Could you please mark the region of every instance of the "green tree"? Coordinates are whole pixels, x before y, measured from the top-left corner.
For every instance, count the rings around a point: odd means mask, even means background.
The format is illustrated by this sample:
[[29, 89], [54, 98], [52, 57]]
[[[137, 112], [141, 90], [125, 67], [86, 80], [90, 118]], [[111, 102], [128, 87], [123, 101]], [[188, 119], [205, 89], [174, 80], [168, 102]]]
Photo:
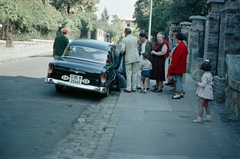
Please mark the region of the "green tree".
[[123, 32], [125, 28], [125, 23], [121, 20], [120, 19], [117, 15], [112, 15], [113, 20], [111, 21], [112, 23], [109, 27], [108, 31], [107, 29], [106, 32], [110, 33], [111, 41], [118, 44], [120, 42], [123, 37]]
[[180, 22], [187, 21], [189, 21], [189, 17], [193, 15], [198, 15], [205, 16], [209, 13], [208, 12], [207, 0], [190, 0], [192, 1], [187, 0], [183, 0], [179, 2], [179, 0], [174, 0], [171, 6], [170, 11], [170, 15], [172, 20]]
[[101, 21], [105, 23], [108, 23], [109, 17], [106, 7], [105, 7], [101, 15]]
[[172, 0], [162, 0], [160, 3], [158, 0], [154, 0], [153, 3], [152, 20], [152, 35], [156, 35], [158, 32], [163, 31], [167, 32], [168, 30], [169, 25], [168, 24], [170, 20], [170, 17], [169, 10], [171, 6], [172, 2]]
[[137, 26], [141, 32], [146, 32], [147, 34], [148, 30], [149, 14], [150, 12], [149, 11], [150, 5], [149, 0], [140, 0], [136, 1], [135, 5], [135, 9], [133, 18], [135, 18], [135, 21], [134, 22]]
[[71, 8], [73, 10], [80, 10], [88, 12], [92, 12], [93, 13], [97, 10], [95, 5], [99, 3], [99, 0], [52, 0], [50, 4], [56, 8], [58, 10], [63, 13], [64, 13], [66, 9], [67, 11], [68, 16], [70, 13]]
[[[152, 13], [152, 24], [151, 31], [152, 29], [151, 35], [156, 35], [159, 31], [163, 31], [167, 32], [171, 21], [176, 21], [180, 22], [185, 21], [189, 21], [189, 17], [193, 15], [200, 15], [204, 16], [207, 15], [207, 3], [206, 5], [207, 0], [190, 0], [192, 1], [186, 0], [153, 0]], [[136, 19], [134, 22], [137, 26], [141, 32], [149, 33], [148, 32], [149, 19], [150, 9], [150, 1], [148, 0], [137, 0], [135, 4], [135, 8], [134, 17]]]
[[114, 24], [120, 21], [120, 20], [116, 14], [114, 15], [112, 15], [112, 19], [114, 19], [110, 22], [113, 24]]
[[[60, 13], [55, 10], [52, 6], [48, 4], [44, 5], [39, 1], [28, 1], [28, 3], [25, 2], [27, 1], [21, 0], [13, 0], [11, 1], [7, 0], [3, 0], [1, 1], [0, 2], [0, 9], [1, 13], [0, 18], [3, 23], [8, 19], [10, 23], [11, 28], [13, 28], [13, 34], [17, 35], [23, 33], [28, 34], [32, 36], [35, 36], [41, 32], [45, 34], [52, 30], [56, 30], [56, 29], [58, 25], [58, 21], [57, 20], [60, 15]], [[1, 29], [5, 29], [4, 27]]]
[[[153, 0], [152, 9], [152, 20], [151, 31], [151, 35], [155, 35], [159, 32], [162, 31], [166, 31], [168, 28], [168, 23], [170, 19], [169, 11], [172, 1], [173, 0], [160, 0], [162, 1], [157, 0]], [[135, 5], [134, 19], [135, 17], [136, 19], [134, 23], [135, 23], [141, 32], [144, 32], [148, 34], [149, 21], [150, 7], [150, 1], [148, 0], [138, 0]]]

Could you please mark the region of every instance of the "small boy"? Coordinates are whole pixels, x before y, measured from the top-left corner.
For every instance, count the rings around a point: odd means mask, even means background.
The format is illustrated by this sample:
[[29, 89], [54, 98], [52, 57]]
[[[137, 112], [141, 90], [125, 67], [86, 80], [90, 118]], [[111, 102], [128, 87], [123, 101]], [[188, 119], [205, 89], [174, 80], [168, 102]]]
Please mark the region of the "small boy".
[[[152, 65], [150, 61], [148, 59], [148, 53], [146, 52], [142, 54], [143, 58], [143, 61], [140, 62], [140, 66], [139, 68], [141, 71], [141, 90], [140, 92], [146, 93], [147, 91], [147, 82], [150, 77], [150, 70], [152, 70]], [[143, 82], [145, 79], [145, 89], [143, 89]]]

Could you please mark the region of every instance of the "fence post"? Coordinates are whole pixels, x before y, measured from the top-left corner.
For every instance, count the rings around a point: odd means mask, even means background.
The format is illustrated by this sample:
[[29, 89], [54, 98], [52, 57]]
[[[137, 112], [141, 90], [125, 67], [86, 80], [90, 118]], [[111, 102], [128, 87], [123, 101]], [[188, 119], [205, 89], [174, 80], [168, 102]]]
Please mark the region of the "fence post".
[[199, 65], [203, 60], [203, 50], [204, 42], [203, 37], [204, 29], [203, 22], [205, 19], [205, 17], [201, 16], [191, 16], [190, 18], [192, 21], [192, 25], [189, 30], [188, 41], [190, 42], [188, 43], [189, 49], [189, 58], [191, 65], [190, 72], [193, 78], [199, 80], [201, 76], [200, 72]]

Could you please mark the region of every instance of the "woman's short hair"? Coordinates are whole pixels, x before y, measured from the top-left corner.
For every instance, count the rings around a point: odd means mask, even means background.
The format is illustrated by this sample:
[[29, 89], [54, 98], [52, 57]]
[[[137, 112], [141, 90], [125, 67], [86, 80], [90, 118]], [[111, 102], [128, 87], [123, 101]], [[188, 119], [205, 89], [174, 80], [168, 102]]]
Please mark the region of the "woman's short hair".
[[129, 28], [125, 28], [125, 33], [127, 34], [131, 34], [131, 29]]
[[165, 39], [165, 34], [163, 32], [159, 32], [157, 35], [157, 37], [160, 35], [162, 35], [162, 38]]
[[61, 30], [62, 34], [66, 35], [67, 33], [68, 35], [69, 29], [67, 28], [62, 28]]
[[181, 41], [184, 40], [184, 39], [185, 35], [184, 37], [183, 33], [179, 32], [178, 31], [175, 35], [176, 38]]
[[200, 69], [206, 71], [210, 71], [212, 67], [209, 61], [207, 60], [203, 62]]

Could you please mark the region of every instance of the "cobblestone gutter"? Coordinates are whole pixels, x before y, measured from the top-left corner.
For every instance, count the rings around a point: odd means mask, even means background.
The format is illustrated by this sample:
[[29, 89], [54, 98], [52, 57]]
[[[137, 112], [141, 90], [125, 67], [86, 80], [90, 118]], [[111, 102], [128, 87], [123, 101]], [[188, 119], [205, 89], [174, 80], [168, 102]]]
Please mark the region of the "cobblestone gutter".
[[91, 158], [96, 159], [105, 158], [111, 143], [112, 137], [113, 137], [115, 128], [119, 119], [119, 115], [117, 113], [116, 104], [103, 105], [99, 104], [95, 106], [89, 106], [80, 116], [73, 125], [75, 130], [69, 134], [66, 138], [61, 139], [58, 143], [56, 150], [51, 154], [44, 157], [44, 159], [68, 159]]

